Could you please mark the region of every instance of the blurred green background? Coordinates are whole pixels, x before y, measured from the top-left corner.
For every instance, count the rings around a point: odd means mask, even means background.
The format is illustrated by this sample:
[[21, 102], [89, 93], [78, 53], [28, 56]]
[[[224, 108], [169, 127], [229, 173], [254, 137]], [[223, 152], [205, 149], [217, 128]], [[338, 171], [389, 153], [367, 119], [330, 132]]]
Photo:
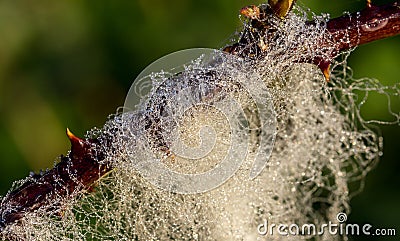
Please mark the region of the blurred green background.
[[[69, 145], [64, 128], [69, 127], [76, 135], [82, 136], [93, 127], [101, 127], [108, 115], [114, 113], [118, 107], [123, 105], [125, 96], [136, 75], [151, 62], [166, 54], [185, 48], [201, 47], [220, 48], [228, 43], [240, 26], [238, 15], [239, 9], [245, 5], [263, 3], [258, 0], [218, 0], [210, 1], [167, 0], [96, 1], [60, 0], [56, 1], [42, 0], [31, 1], [27, 0], [0, 0], [0, 195], [4, 195], [14, 181], [26, 177], [29, 172], [52, 167], [56, 157], [68, 151]], [[364, 192], [353, 199], [350, 222], [370, 223], [377, 227], [395, 227], [400, 233], [400, 224], [399, 155], [400, 126], [381, 126], [385, 140], [384, 155], [378, 166], [368, 175]], [[356, 77], [370, 77], [379, 79], [385, 86], [400, 83], [400, 35], [359, 47], [348, 59]], [[355, 0], [324, 1], [320, 0], [298, 0], [299, 4], [317, 13], [328, 12], [333, 17], [339, 16], [345, 11], [351, 12], [362, 9], [365, 5], [365, 1]], [[365, 116], [376, 119], [389, 119], [385, 102], [381, 98], [368, 103]], [[378, 5], [392, 1], [373, 1]]]

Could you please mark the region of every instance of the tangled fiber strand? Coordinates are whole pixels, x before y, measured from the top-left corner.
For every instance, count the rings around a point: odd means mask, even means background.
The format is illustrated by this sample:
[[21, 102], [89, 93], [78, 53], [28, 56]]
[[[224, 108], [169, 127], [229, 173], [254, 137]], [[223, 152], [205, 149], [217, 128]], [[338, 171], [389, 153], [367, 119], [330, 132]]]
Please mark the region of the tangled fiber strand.
[[[365, 101], [357, 99], [361, 95], [355, 91], [367, 93], [376, 92], [390, 96], [399, 96], [398, 88], [389, 89], [370, 79], [353, 80], [345, 60], [334, 64], [329, 84], [318, 68], [311, 64], [300, 64], [301, 60], [322, 57], [325, 52], [311, 51], [320, 38], [325, 35], [325, 17], [314, 17], [315, 25], [307, 25], [304, 10], [296, 9], [295, 13], [290, 13], [284, 22], [272, 18], [270, 24], [277, 27], [274, 39], [268, 36], [249, 36], [248, 50], [258, 45], [260, 37], [268, 47], [268, 51], [251, 60], [239, 59], [224, 62], [220, 65], [204, 68], [195, 61], [189, 65], [177, 81], [163, 72], [152, 75], [153, 87], [148, 99], [143, 100], [136, 112], [120, 113], [113, 116], [101, 130], [95, 129], [88, 133], [88, 137], [112, 137], [112, 145], [103, 145], [107, 154], [105, 161], [113, 163], [114, 171], [101, 179], [92, 193], [78, 193], [60, 201], [64, 205], [44, 207], [26, 215], [20, 222], [6, 228], [16, 239], [49, 240], [265, 240], [257, 232], [257, 226], [267, 219], [269, 223], [300, 224], [312, 223], [317, 226], [335, 220], [338, 212], [350, 212], [349, 198], [362, 188], [362, 181], [368, 172], [376, 163], [382, 153], [382, 138], [369, 128], [372, 121], [364, 121], [360, 113], [360, 108]], [[275, 111], [276, 125], [272, 154], [264, 170], [254, 179], [249, 179], [249, 172], [261, 132], [249, 133], [251, 142], [242, 141], [250, 146], [248, 154], [236, 174], [220, 186], [207, 192], [192, 194], [180, 194], [159, 189], [143, 177], [137, 170], [137, 163], [154, 158], [177, 170], [189, 173], [202, 172], [216, 165], [226, 155], [233, 130], [228, 127], [239, 128], [241, 123], [232, 124], [227, 122], [225, 113], [220, 113], [214, 104], [228, 96], [238, 100], [250, 126], [260, 126], [260, 118], [254, 118], [252, 95], [263, 93], [255, 87], [249, 91], [240, 86], [252, 73], [261, 79], [267, 88]], [[203, 164], [192, 164], [183, 158], [170, 156], [168, 149], [179, 134], [189, 147], [199, 145], [198, 130], [204, 125], [211, 126], [216, 135], [214, 148], [203, 160]], [[165, 101], [189, 88], [193, 95], [174, 100], [181, 101], [183, 110], [188, 102], [203, 103], [186, 111], [167, 111], [155, 108], [165, 105]], [[327, 234], [313, 237], [322, 240], [330, 240], [344, 238]], [[266, 237], [272, 240], [293, 238], [297, 240], [300, 236], [288, 237], [276, 234]], [[177, 117], [172, 115], [183, 116], [178, 129], [175, 121]], [[392, 112], [395, 124], [399, 122], [399, 115]], [[302, 238], [309, 239], [309, 235], [303, 233]], [[241, 116], [235, 112], [231, 116]]]

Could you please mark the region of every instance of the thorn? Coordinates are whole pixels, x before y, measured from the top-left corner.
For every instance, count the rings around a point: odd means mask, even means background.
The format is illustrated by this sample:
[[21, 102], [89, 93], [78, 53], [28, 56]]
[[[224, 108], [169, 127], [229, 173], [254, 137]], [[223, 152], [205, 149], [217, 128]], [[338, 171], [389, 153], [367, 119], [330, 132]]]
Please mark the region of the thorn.
[[372, 6], [372, 1], [371, 0], [367, 0], [367, 8], [371, 8]]
[[317, 64], [318, 66], [321, 70], [325, 78], [326, 82], [329, 82], [330, 80], [330, 65], [331, 65], [330, 61], [321, 61]]
[[240, 44], [236, 43], [230, 46], [225, 47], [223, 50], [225, 52], [233, 54], [237, 54], [237, 52], [239, 45]]
[[312, 63], [318, 66], [322, 72], [324, 76], [326, 81], [329, 82], [330, 80], [330, 69], [331, 61], [329, 60], [323, 59], [322, 57], [318, 57], [314, 59]]
[[330, 63], [327, 68], [323, 70], [323, 72], [326, 82], [329, 82], [330, 80]]
[[69, 129], [68, 127], [66, 130], [66, 133], [72, 144], [75, 142], [80, 142], [83, 140], [79, 138], [74, 135]]
[[296, 0], [268, 0], [268, 3], [275, 15], [282, 19], [285, 18], [292, 8]]
[[68, 127], [66, 130], [66, 133], [69, 139], [71, 140], [75, 138], [76, 137], [69, 129]]
[[240, 10], [240, 14], [250, 19], [260, 19], [261, 17], [261, 13], [260, 8], [254, 5], [249, 5], [251, 6], [244, 7]]
[[71, 150], [73, 153], [77, 153], [81, 151], [82, 151], [83, 148], [85, 144], [85, 141], [83, 139], [79, 138], [72, 133], [69, 129], [68, 127], [66, 130], [66, 133], [71, 143]]

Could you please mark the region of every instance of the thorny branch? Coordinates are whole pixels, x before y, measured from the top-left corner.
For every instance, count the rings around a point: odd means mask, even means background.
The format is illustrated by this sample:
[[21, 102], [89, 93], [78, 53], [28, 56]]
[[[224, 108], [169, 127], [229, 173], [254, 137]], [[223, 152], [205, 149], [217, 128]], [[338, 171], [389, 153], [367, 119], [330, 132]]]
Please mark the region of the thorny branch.
[[[14, 239], [3, 232], [8, 225], [21, 220], [25, 214], [52, 205], [60, 205], [63, 198], [90, 190], [100, 177], [112, 170], [112, 163], [105, 163], [101, 147], [107, 144], [110, 138], [102, 135], [96, 139], [80, 139], [67, 130], [67, 135], [71, 142], [71, 150], [67, 156], [62, 156], [60, 162], [52, 169], [40, 174], [31, 175], [23, 185], [10, 192], [0, 201], [0, 233], [3, 238]], [[367, 7], [362, 11], [332, 19], [327, 22], [327, 30], [329, 38], [321, 39], [315, 47], [320, 50], [328, 49], [323, 58], [302, 61], [310, 62], [319, 66], [329, 80], [329, 66], [332, 60], [342, 52], [368, 42], [400, 34], [400, 1], [393, 3], [381, 6], [373, 6], [368, 2]], [[268, 17], [271, 11], [268, 7], [252, 7], [243, 8], [241, 12], [250, 19], [252, 27], [261, 32], [267, 27], [263, 23], [263, 18]], [[252, 54], [243, 48], [248, 40], [241, 38], [236, 44], [226, 47], [224, 50], [233, 54], [239, 54], [244, 56]], [[258, 46], [257, 52], [269, 51]]]
[[[328, 33], [325, 38], [321, 38], [315, 45], [310, 47], [313, 51], [321, 53], [314, 59], [301, 59], [297, 62], [307, 62], [316, 64], [323, 72], [327, 80], [329, 80], [329, 68], [333, 59], [343, 52], [359, 45], [365, 44], [373, 41], [396, 35], [400, 33], [400, 2], [397, 1], [393, 3], [381, 6], [375, 6], [368, 2], [367, 6], [364, 10], [329, 20], [326, 27]], [[265, 6], [258, 7], [254, 6], [250, 6], [242, 9], [241, 14], [250, 19], [250, 34], [243, 33], [238, 42], [223, 49], [227, 52], [239, 55], [245, 57], [257, 57], [268, 51], [267, 45], [263, 44], [263, 40], [261, 36], [264, 36], [267, 30], [271, 30], [267, 18], [271, 16], [270, 12], [275, 12], [275, 10]], [[308, 24], [315, 24], [311, 20]], [[259, 43], [257, 46], [250, 43]], [[254, 32], [258, 33], [256, 36]], [[277, 16], [282, 17], [282, 15]]]

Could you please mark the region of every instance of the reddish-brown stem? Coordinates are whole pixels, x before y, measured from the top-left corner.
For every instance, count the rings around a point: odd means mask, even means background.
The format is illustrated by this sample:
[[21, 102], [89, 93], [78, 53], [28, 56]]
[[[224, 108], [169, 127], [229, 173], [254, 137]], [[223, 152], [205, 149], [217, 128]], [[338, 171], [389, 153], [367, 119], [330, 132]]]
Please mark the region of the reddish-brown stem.
[[[310, 46], [312, 51], [318, 53], [311, 59], [308, 58], [300, 59], [296, 62], [307, 62], [316, 64], [323, 72], [328, 81], [329, 79], [329, 67], [333, 59], [343, 52], [362, 44], [368, 43], [372, 41], [396, 35], [400, 32], [400, 1], [389, 4], [380, 6], [368, 4], [364, 10], [329, 20], [326, 24], [326, 30], [327, 34], [316, 42], [314, 46]], [[224, 51], [246, 57], [262, 57], [264, 53], [268, 53], [268, 48], [263, 49], [259, 44], [255, 45], [251, 43], [259, 43], [264, 41], [263, 37], [268, 29], [274, 31], [268, 23], [268, 19], [273, 11], [268, 7], [262, 7], [250, 6], [242, 9], [240, 13], [250, 20], [250, 28], [245, 29], [239, 41], [231, 46], [227, 46]], [[311, 21], [306, 24], [312, 25], [316, 23]], [[252, 45], [252, 48], [247, 47]]]
[[[106, 136], [94, 140], [90, 139], [84, 140], [76, 137], [68, 131], [67, 134], [71, 142], [71, 151], [67, 157], [61, 157], [61, 161], [52, 169], [42, 174], [37, 174], [33, 175], [21, 186], [10, 192], [1, 200], [0, 209], [0, 232], [3, 238], [13, 239], [12, 234], [4, 232], [7, 226], [20, 220], [28, 212], [32, 212], [41, 208], [52, 207], [56, 207], [65, 198], [76, 195], [85, 190], [89, 190], [98, 181], [100, 177], [109, 172], [113, 167], [104, 162], [104, 154], [101, 152], [102, 148], [107, 148]], [[322, 50], [326, 47], [330, 47], [330, 51], [323, 56], [328, 59], [311, 60], [315, 63], [319, 64], [322, 69], [329, 67], [330, 61], [342, 52], [359, 45], [399, 34], [400, 30], [400, 2], [394, 2], [394, 3], [381, 6], [368, 6], [363, 11], [347, 15], [327, 21], [327, 30], [330, 34], [329, 38], [321, 40], [316, 47]], [[229, 52], [235, 53], [240, 46], [240, 42], [236, 45], [230, 46], [224, 49]]]
[[[1, 200], [0, 213], [0, 227], [1, 231], [8, 225], [21, 219], [25, 213], [34, 211], [40, 208], [51, 209], [56, 209], [62, 202], [64, 198], [73, 196], [90, 189], [97, 180], [111, 170], [110, 165], [100, 163], [105, 157], [98, 147], [98, 140], [84, 140], [79, 138], [74, 135], [67, 129], [67, 135], [71, 143], [71, 150], [68, 156], [61, 156], [61, 161], [52, 169], [42, 174], [34, 174], [28, 177], [24, 184], [9, 193]], [[3, 238], [12, 239], [12, 234], [3, 234]]]
[[[399, 34], [400, 30], [400, 2], [397, 1], [393, 3], [381, 6], [368, 5], [365, 9], [360, 12], [355, 13], [339, 17], [328, 21], [327, 25], [327, 29], [331, 34], [333, 38], [333, 42], [335, 43], [336, 50], [331, 57], [335, 57], [335, 55], [345, 50], [367, 43]], [[322, 44], [328, 45], [333, 44], [329, 41]]]
[[329, 32], [330, 38], [322, 39], [318, 46], [321, 50], [326, 49], [329, 51], [323, 53], [323, 57], [316, 57], [314, 60], [307, 60], [319, 66], [328, 81], [329, 81], [329, 70], [332, 60], [344, 51], [345, 51], [360, 45], [399, 34], [400, 30], [400, 4], [398, 1], [393, 3], [381, 6], [374, 6], [369, 2], [364, 10], [332, 19], [327, 22], [327, 31]]

